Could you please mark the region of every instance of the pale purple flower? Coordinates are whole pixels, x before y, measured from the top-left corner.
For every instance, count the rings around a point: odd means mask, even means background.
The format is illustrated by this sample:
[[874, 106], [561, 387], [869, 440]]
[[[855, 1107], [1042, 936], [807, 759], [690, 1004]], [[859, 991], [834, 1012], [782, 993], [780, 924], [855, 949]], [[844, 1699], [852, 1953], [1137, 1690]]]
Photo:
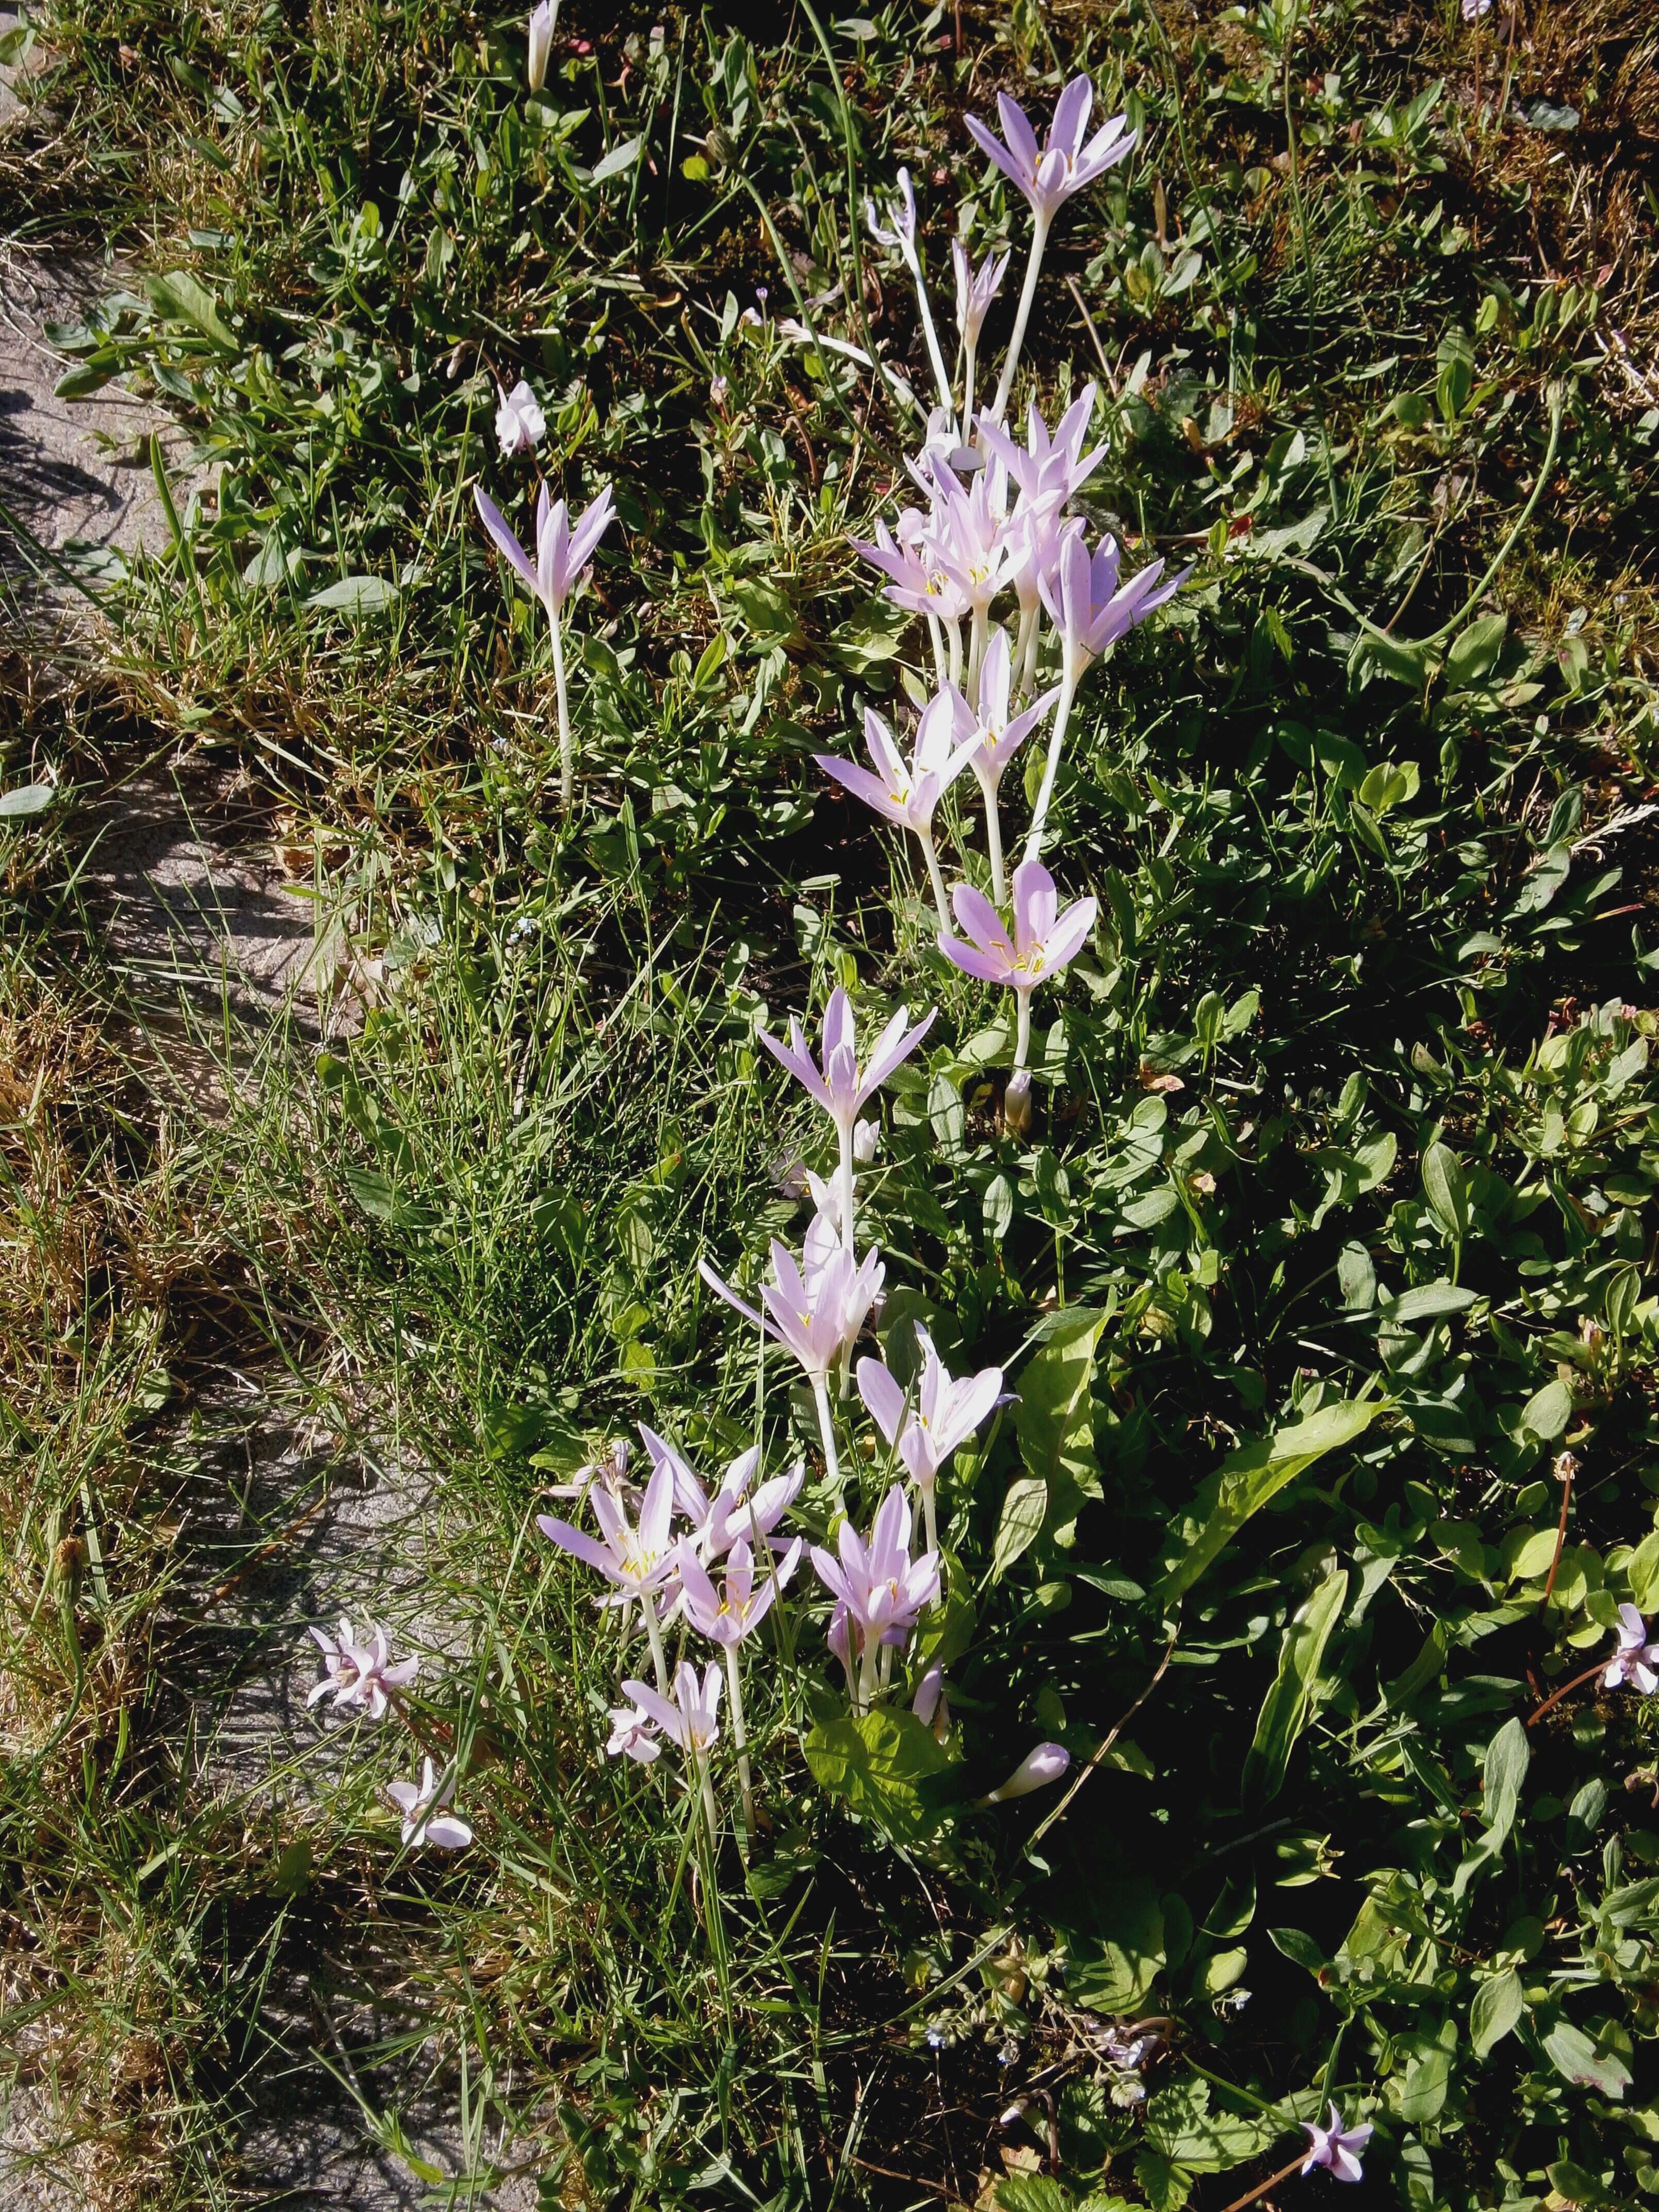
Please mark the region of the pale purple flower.
[[757, 1627], [794, 1571], [805, 1547], [805, 1540], [798, 1537], [757, 1576], [749, 1543], [739, 1539], [732, 1546], [718, 1586], [689, 1542], [681, 1545], [678, 1568], [685, 1615], [698, 1632], [723, 1647], [735, 1646]]
[[[706, 1564], [723, 1555], [740, 1536], [757, 1543], [769, 1540], [799, 1492], [805, 1480], [804, 1464], [799, 1462], [786, 1474], [768, 1479], [750, 1493], [750, 1486], [759, 1465], [758, 1448], [750, 1447], [731, 1460], [711, 1499], [682, 1454], [641, 1423], [641, 1431], [655, 1466], [667, 1466], [673, 1481], [675, 1508], [690, 1525], [696, 1553]], [[785, 1548], [780, 1540], [773, 1548]]]
[[648, 1714], [636, 1704], [611, 1708], [609, 1714], [611, 1732], [605, 1750], [608, 1758], [624, 1756], [641, 1765], [652, 1764], [659, 1757], [661, 1748], [655, 1725]]
[[1083, 451], [1097, 389], [1091, 381], [1061, 417], [1051, 438], [1034, 400], [1028, 406], [1026, 444], [1021, 445], [994, 421], [981, 424], [981, 438], [988, 449], [1002, 461], [1011, 479], [1028, 501], [1054, 495], [1062, 503], [1073, 498], [1105, 457], [1105, 446]]
[[605, 486], [573, 530], [564, 499], [551, 503], [546, 486], [542, 485], [537, 508], [537, 562], [534, 567], [500, 512], [480, 487], [475, 486], [475, 502], [482, 521], [501, 555], [521, 581], [540, 601], [556, 625], [565, 605], [586, 573], [600, 538], [616, 515], [611, 486]]
[[1156, 559], [1120, 586], [1120, 553], [1115, 541], [1109, 534], [1091, 557], [1088, 550], [1080, 522], [1066, 532], [1060, 547], [1057, 574], [1041, 583], [1042, 598], [1060, 636], [1066, 680], [1074, 686], [1091, 663], [1177, 592], [1190, 569], [1161, 583], [1164, 562]]
[[866, 223], [871, 235], [878, 244], [897, 250], [912, 274], [920, 276], [920, 264], [915, 240], [917, 216], [915, 192], [908, 168], [900, 167], [896, 178], [899, 198], [889, 204], [885, 210], [886, 223], [883, 224], [873, 200], [866, 198]]
[[527, 79], [530, 91], [539, 92], [544, 84], [556, 16], [557, 0], [539, 0], [529, 19]]
[[1080, 949], [1094, 924], [1098, 903], [1092, 896], [1078, 901], [1060, 915], [1054, 878], [1039, 860], [1028, 860], [1015, 870], [1012, 883], [1015, 935], [1012, 942], [994, 908], [985, 895], [969, 884], [957, 884], [951, 896], [957, 918], [971, 944], [941, 931], [939, 950], [963, 972], [984, 981], [1006, 985], [1025, 1000], [1040, 982], [1060, 973]]
[[809, 1053], [800, 1023], [791, 1018], [791, 1043], [787, 1048], [763, 1029], [757, 1030], [760, 1042], [830, 1115], [838, 1130], [850, 1140], [862, 1108], [917, 1046], [934, 1020], [936, 1010], [930, 1010], [915, 1026], [906, 1029], [909, 1009], [903, 1003], [877, 1038], [863, 1066], [859, 1064], [854, 1017], [847, 992], [839, 987], [831, 994], [822, 1024], [822, 1064]]
[[820, 1387], [856, 1340], [884, 1279], [884, 1267], [873, 1247], [860, 1264], [827, 1224], [830, 1249], [819, 1266], [804, 1273], [787, 1248], [774, 1239], [769, 1249], [774, 1280], [759, 1292], [763, 1313], [748, 1305], [702, 1260], [699, 1274], [721, 1297], [794, 1354], [814, 1386]]
[[960, 592], [970, 613], [985, 612], [1008, 580], [1012, 535], [1006, 513], [1007, 477], [1000, 460], [994, 458], [989, 465], [975, 472], [969, 484], [965, 487], [951, 469], [936, 461], [927, 479], [912, 462], [913, 473], [931, 489], [934, 508], [927, 529], [927, 550]]
[[954, 1378], [942, 1363], [929, 1333], [918, 1322], [915, 1328], [921, 1352], [921, 1365], [913, 1392], [908, 1394], [883, 1362], [866, 1356], [857, 1364], [856, 1378], [860, 1397], [890, 1445], [894, 1446], [911, 1478], [924, 1490], [931, 1488], [947, 1460], [978, 1428], [994, 1407], [1002, 1389], [1003, 1370], [990, 1366], [972, 1376]]
[[395, 1693], [416, 1678], [420, 1662], [416, 1656], [390, 1664], [390, 1646], [385, 1628], [374, 1625], [364, 1639], [356, 1637], [349, 1618], [341, 1618], [335, 1638], [313, 1626], [308, 1632], [323, 1653], [326, 1672], [307, 1697], [308, 1706], [331, 1694], [335, 1709], [361, 1708], [375, 1722], [384, 1717]]
[[718, 374], [711, 379], [709, 392], [711, 404], [718, 410], [724, 410], [729, 389], [728, 379], [722, 374]]
[[956, 290], [956, 317], [964, 347], [975, 348], [988, 308], [1001, 287], [1011, 255], [988, 254], [975, 270], [964, 243], [958, 238], [952, 240], [952, 257]]
[[672, 1698], [665, 1698], [654, 1687], [637, 1680], [625, 1680], [620, 1686], [637, 1709], [684, 1752], [693, 1756], [705, 1753], [719, 1740], [718, 1714], [723, 1685], [720, 1662], [710, 1661], [700, 1681], [694, 1664], [683, 1659], [674, 1673]]
[[545, 417], [529, 384], [521, 378], [510, 393], [497, 386], [499, 404], [494, 422], [502, 455], [509, 458], [532, 450], [546, 433]]
[[1010, 714], [1012, 678], [1012, 653], [1006, 631], [999, 623], [991, 633], [980, 669], [978, 708], [974, 717], [975, 734], [969, 761], [988, 799], [995, 796], [1004, 770], [1035, 726], [1048, 714], [1058, 694], [1050, 690], [1018, 714]]
[[862, 1119], [855, 1122], [853, 1133], [853, 1149], [855, 1160], [861, 1164], [869, 1164], [875, 1159], [879, 1147], [881, 1133], [879, 1125], [872, 1120]]
[[856, 551], [890, 579], [881, 595], [906, 613], [930, 614], [945, 622], [959, 621], [969, 612], [969, 599], [935, 556], [927, 540], [928, 518], [918, 509], [906, 509], [898, 517], [896, 538], [883, 520], [877, 520], [874, 541], [848, 540]]
[[1611, 1689], [1628, 1683], [1646, 1697], [1659, 1688], [1659, 1644], [1650, 1643], [1644, 1619], [1633, 1603], [1624, 1603], [1619, 1608], [1618, 1646], [1603, 1673], [1603, 1686]]
[[1465, 24], [1472, 24], [1482, 18], [1489, 12], [1492, 4], [1492, 0], [1462, 0], [1462, 17]]
[[1061, 1745], [1046, 1742], [1032, 1750], [1000, 1786], [988, 1794], [985, 1803], [1009, 1802], [1060, 1779], [1070, 1768], [1070, 1755]]
[[454, 1778], [451, 1774], [440, 1784], [431, 1757], [423, 1759], [422, 1782], [398, 1781], [386, 1785], [386, 1794], [402, 1814], [402, 1844], [407, 1848], [430, 1845], [445, 1850], [459, 1850], [474, 1840], [471, 1826], [453, 1812], [444, 1811], [453, 1794]]
[[925, 1671], [917, 1684], [912, 1699], [911, 1711], [941, 1741], [949, 1734], [950, 1713], [945, 1686], [945, 1674], [942, 1662], [935, 1660]]
[[1345, 2130], [1339, 2110], [1334, 2102], [1329, 2106], [1328, 2124], [1323, 2128], [1310, 2121], [1300, 2124], [1311, 2138], [1310, 2154], [1299, 2169], [1304, 2177], [1317, 2167], [1328, 2168], [1338, 2180], [1354, 2184], [1364, 2179], [1360, 2156], [1375, 2130], [1370, 2124]]
[[894, 1485], [877, 1512], [868, 1542], [860, 1537], [849, 1519], [842, 1521], [837, 1535], [838, 1556], [815, 1546], [811, 1555], [815, 1571], [831, 1595], [845, 1607], [848, 1635], [855, 1629], [866, 1675], [876, 1650], [882, 1642], [902, 1643], [921, 1614], [939, 1595], [939, 1561], [932, 1551], [913, 1560], [910, 1554], [911, 1513], [902, 1486]]
[[975, 117], [966, 117], [967, 128], [981, 149], [1026, 197], [1039, 223], [1046, 227], [1065, 202], [1125, 158], [1137, 143], [1137, 134], [1127, 131], [1123, 113], [1109, 118], [1092, 137], [1085, 139], [1094, 96], [1090, 78], [1081, 74], [1066, 84], [1057, 102], [1045, 146], [1040, 147], [1024, 111], [1005, 92], [997, 95], [1005, 143]]
[[814, 756], [821, 769], [884, 817], [930, 840], [933, 817], [939, 799], [969, 760], [975, 738], [972, 718], [960, 696], [949, 687], [932, 699], [919, 720], [911, 760], [907, 763], [886, 721], [872, 708], [866, 708], [865, 737], [875, 773], [830, 755]]
[[588, 1498], [604, 1541], [600, 1542], [556, 1516], [538, 1516], [538, 1528], [555, 1545], [597, 1570], [613, 1585], [613, 1595], [598, 1601], [603, 1606], [614, 1607], [653, 1597], [672, 1576], [676, 1559], [669, 1530], [676, 1493], [673, 1469], [666, 1463], [656, 1465], [645, 1492], [636, 1523], [630, 1521], [623, 1505], [608, 1491], [596, 1485]]

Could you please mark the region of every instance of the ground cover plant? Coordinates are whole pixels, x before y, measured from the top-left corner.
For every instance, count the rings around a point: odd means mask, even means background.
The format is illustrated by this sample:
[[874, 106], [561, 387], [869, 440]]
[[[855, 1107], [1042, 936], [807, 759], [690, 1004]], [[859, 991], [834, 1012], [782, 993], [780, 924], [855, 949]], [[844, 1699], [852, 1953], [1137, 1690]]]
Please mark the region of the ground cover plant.
[[[1638, 9], [1077, 7], [495, 17], [434, 0], [376, 13], [57, 0], [27, 123], [0, 150], [25, 235], [142, 240], [143, 262], [67, 332], [71, 391], [121, 375], [165, 395], [217, 471], [159, 556], [80, 572], [119, 627], [49, 692], [21, 654], [6, 738], [7, 843], [9, 1533], [4, 1817], [9, 2019], [20, 2062], [70, 2080], [134, 2202], [212, 2201], [230, 2185], [270, 1976], [339, 1960], [390, 1990], [465, 2121], [435, 2203], [530, 2173], [546, 2203], [1231, 2207], [1261, 2197], [1452, 2208], [1627, 2204], [1658, 2188], [1655, 1672], [1653, 882], [1656, 37]], [[342, 1443], [418, 1450], [441, 1496], [419, 1619], [367, 1623], [349, 1587], [290, 1628], [320, 1664], [314, 1765], [250, 1805], [201, 1784], [167, 1723], [168, 1420], [216, 1343], [283, 1364]], [[368, 1011], [324, 1050], [280, 1033], [193, 1119], [129, 1064], [76, 882], [76, 802], [160, 741], [245, 768], [351, 943]]]

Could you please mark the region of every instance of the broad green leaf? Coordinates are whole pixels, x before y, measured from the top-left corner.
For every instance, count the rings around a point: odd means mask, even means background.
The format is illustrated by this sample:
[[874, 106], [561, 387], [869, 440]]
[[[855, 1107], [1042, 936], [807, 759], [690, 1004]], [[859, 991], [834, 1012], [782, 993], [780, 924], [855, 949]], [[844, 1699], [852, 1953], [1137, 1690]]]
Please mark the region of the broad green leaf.
[[1148, 1594], [1166, 1607], [1192, 1588], [1247, 1521], [1299, 1474], [1325, 1455], [1356, 1441], [1384, 1407], [1381, 1401], [1342, 1401], [1323, 1407], [1270, 1437], [1237, 1448], [1200, 1485], [1191, 1508], [1170, 1527], [1169, 1536], [1182, 1546], [1179, 1557]]
[[1276, 1678], [1261, 1709], [1253, 1741], [1245, 1760], [1242, 1784], [1243, 1802], [1258, 1807], [1273, 1799], [1283, 1784], [1292, 1747], [1312, 1717], [1326, 1648], [1346, 1601], [1349, 1581], [1346, 1570], [1327, 1577], [1288, 1623], [1282, 1644]]
[[1182, 2212], [1190, 2200], [1193, 2176], [1159, 2151], [1146, 2147], [1139, 2151], [1135, 2160], [1135, 2177], [1152, 2212]]
[[1516, 2027], [1524, 2011], [1524, 1995], [1520, 1976], [1511, 1968], [1483, 1981], [1475, 1993], [1470, 2013], [1470, 2039], [1476, 2057], [1482, 2058]]
[[1383, 1310], [1389, 1318], [1401, 1324], [1414, 1324], [1423, 1321], [1437, 1319], [1463, 1311], [1476, 1301], [1476, 1292], [1443, 1280], [1406, 1291], [1397, 1298], [1384, 1303]]
[[1142, 2005], [1164, 1966], [1166, 1952], [1164, 1907], [1155, 1886], [1146, 1880], [1103, 1884], [1093, 1899], [1097, 1936], [1073, 1939], [1066, 1978], [1066, 1989], [1083, 2004], [1105, 2015], [1124, 2015]]
[[1048, 1511], [1048, 1491], [1045, 1481], [1024, 1476], [1012, 1482], [1005, 1496], [994, 1544], [992, 1578], [1000, 1578], [1040, 1534]]
[[1321, 1947], [1304, 1930], [1289, 1927], [1267, 1930], [1269, 1940], [1280, 1953], [1309, 1972], [1316, 1976], [1322, 1972], [1327, 1962]]
[[154, 311], [165, 319], [185, 322], [226, 352], [238, 351], [239, 342], [223, 320], [214, 296], [193, 273], [181, 270], [150, 276], [145, 280], [145, 292]]
[[1599, 2054], [1593, 2041], [1583, 2030], [1570, 2022], [1562, 2021], [1543, 2040], [1543, 2047], [1559, 2072], [1571, 2082], [1594, 2089], [1613, 2100], [1621, 2100], [1632, 2076], [1616, 2054]]
[[1547, 1443], [1562, 1436], [1568, 1425], [1573, 1412], [1573, 1395], [1566, 1384], [1557, 1377], [1545, 1385], [1528, 1400], [1522, 1412], [1522, 1425], [1529, 1433]]
[[52, 805], [58, 795], [58, 787], [51, 783], [38, 782], [17, 787], [0, 795], [0, 820], [21, 820], [38, 816]]
[[1430, 1145], [1423, 1155], [1422, 1176], [1425, 1192], [1432, 1212], [1447, 1235], [1460, 1242], [1467, 1236], [1469, 1222], [1468, 1193], [1462, 1164], [1446, 1146], [1437, 1141]]
[[595, 184], [602, 184], [628, 170], [638, 159], [643, 142], [640, 137], [619, 142], [603, 157], [592, 172], [591, 181]]
[[356, 615], [368, 615], [380, 612], [394, 605], [399, 597], [398, 587], [386, 580], [371, 575], [349, 575], [310, 595], [305, 602], [307, 608], [342, 611]]
[[54, 387], [54, 398], [72, 400], [89, 397], [105, 387], [116, 372], [113, 367], [84, 362], [65, 373]]
[[1480, 618], [1463, 630], [1451, 644], [1446, 658], [1446, 681], [1452, 689], [1462, 688], [1478, 683], [1492, 671], [1501, 653], [1507, 631], [1507, 617], [1502, 613]]
[[[1271, 2148], [1294, 2122], [1288, 2108], [1245, 2116], [1229, 2110], [1212, 2110], [1210, 2086], [1200, 2078], [1190, 2077], [1157, 2092], [1146, 2105], [1145, 2135], [1149, 2144], [1192, 2172], [1223, 2172]], [[1304, 2106], [1310, 2101], [1306, 2094], [1295, 2102]]]
[[1522, 1786], [1530, 1763], [1531, 1747], [1522, 1720], [1512, 1717], [1495, 1735], [1488, 1747], [1483, 1772], [1483, 1813], [1486, 1826], [1464, 1855], [1454, 1875], [1450, 1895], [1460, 1901], [1475, 1879], [1498, 1856], [1513, 1828]]
[[1400, 2091], [1398, 2108], [1401, 2119], [1414, 2126], [1435, 2120], [1445, 2105], [1449, 2084], [1452, 2052], [1436, 2045], [1421, 2052], [1411, 2061]]
[[947, 1753], [915, 1715], [905, 1710], [880, 1708], [863, 1715], [842, 1715], [812, 1728], [803, 1744], [807, 1764], [820, 1786], [898, 1841], [915, 1840], [931, 1825], [933, 1813], [921, 1786], [946, 1766]]
[[1000, 1575], [1030, 1546], [1043, 1526], [1068, 1525], [1086, 1498], [1100, 1495], [1092, 1439], [1092, 1384], [1097, 1346], [1106, 1319], [1103, 1312], [1080, 1307], [1063, 1315], [1047, 1340], [1022, 1370], [1012, 1425], [1030, 1480], [1013, 1483], [1006, 1499], [994, 1551], [993, 1574]]

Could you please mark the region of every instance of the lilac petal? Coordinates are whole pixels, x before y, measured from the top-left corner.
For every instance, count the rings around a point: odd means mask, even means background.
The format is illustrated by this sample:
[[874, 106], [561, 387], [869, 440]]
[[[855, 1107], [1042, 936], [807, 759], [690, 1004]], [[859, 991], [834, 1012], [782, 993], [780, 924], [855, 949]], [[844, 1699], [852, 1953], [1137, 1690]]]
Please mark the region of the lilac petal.
[[1066, 85], [1056, 105], [1049, 132], [1049, 145], [1060, 148], [1069, 156], [1074, 157], [1082, 143], [1094, 98], [1092, 83], [1087, 76], [1080, 73]]
[[859, 1360], [856, 1370], [857, 1387], [863, 1402], [889, 1444], [894, 1444], [905, 1414], [905, 1394], [883, 1362], [866, 1356]]
[[839, 1562], [826, 1549], [815, 1546], [810, 1548], [809, 1553], [814, 1570], [822, 1583], [840, 1602], [851, 1607], [853, 1604], [853, 1591], [848, 1577]]
[[738, 1296], [714, 1272], [705, 1258], [698, 1261], [698, 1273], [702, 1279], [724, 1300], [757, 1327], [763, 1328], [767, 1326], [763, 1316]]
[[1022, 192], [1030, 193], [1030, 172], [1023, 171], [1013, 156], [979, 118], [970, 116], [964, 118], [967, 129], [982, 151]]
[[474, 486], [474, 495], [476, 507], [486, 530], [503, 557], [532, 592], [538, 590], [536, 573], [520, 543], [495, 504], [479, 487]]
[[1039, 151], [1036, 133], [1022, 107], [1006, 91], [998, 94], [998, 108], [1006, 141], [1014, 157], [1023, 167], [1028, 178], [1034, 174]]
[[1007, 982], [1011, 963], [996, 955], [985, 953], [940, 929], [936, 940], [942, 955], [964, 974], [990, 985]]
[[442, 1814], [426, 1821], [421, 1838], [422, 1842], [445, 1850], [459, 1850], [470, 1844], [473, 1839], [473, 1831], [468, 1824], [453, 1814]]
[[868, 771], [832, 756], [814, 755], [815, 762], [824, 772], [884, 817], [902, 826], [909, 826], [906, 808], [894, 804], [882, 781]]
[[1016, 944], [1021, 954], [1045, 939], [1054, 921], [1057, 909], [1057, 896], [1053, 878], [1039, 860], [1032, 859], [1024, 861], [1014, 872], [1012, 884]]
[[994, 906], [984, 894], [973, 885], [960, 883], [952, 890], [952, 904], [957, 922], [989, 957], [1000, 958], [1011, 968], [1015, 961], [1015, 951]]
[[592, 1537], [555, 1516], [537, 1516], [537, 1524], [542, 1534], [560, 1548], [611, 1578], [614, 1578], [615, 1561], [611, 1554]]
[[877, 1041], [860, 1088], [858, 1103], [860, 1108], [909, 1055], [927, 1033], [936, 1018], [937, 1009], [931, 1009], [915, 1026], [907, 1030], [903, 1027], [908, 1008], [902, 1006]]
[[1045, 968], [1051, 975], [1065, 967], [1085, 942], [1093, 927], [1097, 911], [1097, 901], [1091, 896], [1078, 902], [1065, 913], [1044, 942]]
[[785, 1070], [801, 1084], [816, 1103], [827, 1110], [833, 1111], [830, 1097], [817, 1066], [805, 1052], [785, 1046], [763, 1028], [757, 1030], [757, 1038]]
[[683, 1725], [680, 1712], [652, 1686], [633, 1679], [622, 1681], [621, 1691], [675, 1743], [683, 1742]]

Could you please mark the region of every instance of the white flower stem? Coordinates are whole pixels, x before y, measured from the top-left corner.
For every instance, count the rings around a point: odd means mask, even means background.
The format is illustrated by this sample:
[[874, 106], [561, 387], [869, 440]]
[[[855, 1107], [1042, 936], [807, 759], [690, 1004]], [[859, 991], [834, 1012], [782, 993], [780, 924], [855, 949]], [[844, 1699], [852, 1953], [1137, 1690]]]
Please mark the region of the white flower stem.
[[1043, 834], [1078, 680], [1068, 665], [1064, 675], [1051, 732], [1046, 763], [1024, 849], [1025, 860], [1040, 858]]
[[1041, 601], [1035, 600], [1028, 606], [1022, 606], [1014, 656], [1016, 690], [1022, 702], [1028, 701], [1034, 688], [1034, 667]]
[[967, 676], [966, 696], [969, 708], [976, 713], [979, 706], [980, 676], [988, 635], [988, 608], [980, 604], [973, 608], [970, 628], [969, 653]]
[[[689, 1754], [698, 1783], [712, 1851], [718, 1852], [720, 1820], [708, 1759], [702, 1751], [694, 1747]], [[711, 1864], [710, 1884], [712, 1888], [713, 1872]]]
[[1031, 998], [1030, 990], [1016, 991], [1017, 1010], [1017, 1035], [1012, 1073], [1018, 1076], [1025, 1068], [1030, 1049], [1031, 1021]]
[[649, 1641], [659, 1692], [665, 1700], [669, 1696], [669, 1681], [665, 1653], [653, 1599], [648, 1592], [641, 1595], [641, 1607]]
[[861, 1644], [858, 1691], [854, 1703], [856, 1711], [867, 1710], [872, 1702], [876, 1685], [876, 1663], [879, 1644], [866, 1631], [861, 1631]]
[[961, 431], [961, 443], [965, 446], [971, 444], [974, 410], [977, 333], [965, 343], [964, 396]]
[[971, 763], [981, 787], [986, 818], [988, 849], [991, 869], [994, 902], [1000, 906], [1006, 901], [1006, 872], [1000, 830], [998, 793], [999, 778], [983, 769], [977, 757]]
[[853, 1127], [849, 1123], [837, 1122], [839, 1152], [838, 1183], [842, 1245], [849, 1254], [855, 1252], [856, 1195]]
[[949, 619], [946, 624], [946, 632], [949, 642], [948, 668], [949, 681], [958, 687], [961, 682], [963, 650], [960, 620], [953, 617]]
[[937, 1555], [939, 1551], [936, 1504], [936, 1479], [919, 1483], [927, 1550]]
[[1003, 419], [1015, 375], [1033, 302], [1050, 221], [1046, 216], [1034, 211], [1034, 227], [1030, 251], [1014, 327], [1002, 374], [990, 411], [992, 418], [1000, 423]]
[[918, 830], [917, 834], [926, 858], [941, 928], [948, 932], [951, 927], [951, 914], [945, 886], [931, 829]]
[[927, 611], [938, 686], [942, 691], [948, 680], [948, 674], [943, 630], [939, 616], [930, 609]]
[[749, 1759], [737, 1645], [727, 1644], [725, 1651], [732, 1739], [738, 1765], [746, 1852], [753, 1848], [756, 1829], [751, 1776]]
[[942, 407], [954, 422], [954, 411], [949, 380], [935, 330], [927, 285], [918, 259], [914, 270], [923, 332]]
[[836, 1495], [838, 1509], [844, 1514], [846, 1510], [826, 1378], [822, 1373], [812, 1377], [812, 1389], [828, 1475]]
[[560, 757], [561, 805], [568, 813], [574, 802], [574, 750], [568, 716], [567, 678], [562, 647], [560, 619], [556, 613], [550, 617], [550, 625], [556, 686]]

